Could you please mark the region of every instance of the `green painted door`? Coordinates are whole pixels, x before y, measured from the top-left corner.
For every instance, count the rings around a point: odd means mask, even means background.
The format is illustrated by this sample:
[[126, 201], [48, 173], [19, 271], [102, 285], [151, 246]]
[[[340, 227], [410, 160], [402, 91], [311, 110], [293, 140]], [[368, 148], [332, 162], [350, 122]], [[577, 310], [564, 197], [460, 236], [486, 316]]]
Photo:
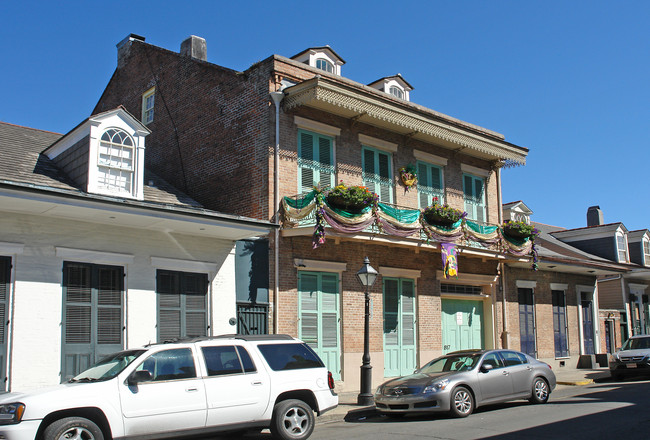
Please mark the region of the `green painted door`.
[[384, 377], [400, 376], [412, 373], [416, 366], [415, 298], [414, 289], [414, 281], [409, 279], [389, 278], [383, 278], [384, 304]]
[[443, 353], [466, 349], [479, 349], [484, 347], [483, 330], [483, 302], [474, 300], [442, 299], [442, 327]]
[[340, 362], [340, 341], [338, 275], [324, 272], [304, 272], [300, 271], [298, 280], [299, 298], [299, 338], [306, 342], [319, 356], [333, 376], [335, 380], [339, 380], [341, 371]]

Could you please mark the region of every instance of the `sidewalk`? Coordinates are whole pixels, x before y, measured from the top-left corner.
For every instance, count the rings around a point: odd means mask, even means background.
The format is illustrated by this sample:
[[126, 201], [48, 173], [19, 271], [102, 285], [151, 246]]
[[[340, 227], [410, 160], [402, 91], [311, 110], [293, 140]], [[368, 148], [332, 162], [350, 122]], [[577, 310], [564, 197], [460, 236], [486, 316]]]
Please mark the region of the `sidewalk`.
[[[363, 419], [378, 416], [374, 406], [360, 406], [356, 404], [357, 398], [357, 393], [343, 393], [339, 395], [339, 405], [334, 409], [317, 418], [317, 423], [322, 423], [363, 420]], [[581, 386], [588, 385], [597, 381], [610, 378], [610, 374], [608, 368], [590, 369], [561, 368], [553, 370], [556, 376], [558, 386]]]

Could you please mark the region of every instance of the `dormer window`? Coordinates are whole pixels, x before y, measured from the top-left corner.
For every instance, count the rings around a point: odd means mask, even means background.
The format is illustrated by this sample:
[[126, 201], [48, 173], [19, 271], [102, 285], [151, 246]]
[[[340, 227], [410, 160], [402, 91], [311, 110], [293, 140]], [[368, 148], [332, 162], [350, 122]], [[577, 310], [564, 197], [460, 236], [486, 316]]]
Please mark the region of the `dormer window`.
[[389, 90], [389, 93], [394, 96], [395, 96], [400, 99], [404, 99], [404, 91], [400, 88], [396, 86], [391, 86]]
[[616, 237], [617, 246], [618, 260], [619, 263], [624, 263], [628, 262], [627, 240], [624, 234], [620, 232], [617, 232]]
[[643, 244], [644, 263], [646, 266], [650, 266], [650, 240], [644, 237]]
[[134, 160], [135, 152], [133, 139], [124, 131], [116, 128], [112, 128], [105, 131], [101, 137], [99, 146], [98, 169], [98, 186], [112, 191], [131, 193], [133, 185], [134, 167]]
[[324, 59], [317, 59], [316, 62], [316, 67], [329, 73], [334, 73], [334, 66], [328, 61]]

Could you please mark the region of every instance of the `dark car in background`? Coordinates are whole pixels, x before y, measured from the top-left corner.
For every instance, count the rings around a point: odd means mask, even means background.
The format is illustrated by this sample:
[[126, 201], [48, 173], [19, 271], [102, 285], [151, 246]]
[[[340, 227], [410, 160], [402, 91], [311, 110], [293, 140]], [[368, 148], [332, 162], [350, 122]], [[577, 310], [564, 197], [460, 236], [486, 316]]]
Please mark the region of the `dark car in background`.
[[411, 413], [424, 413], [446, 411], [457, 417], [465, 417], [471, 414], [476, 407], [490, 404], [519, 399], [527, 399], [533, 403], [546, 403], [556, 384], [556, 378], [549, 365], [520, 352], [509, 350], [468, 350], [453, 352], [431, 361], [410, 375], [390, 380], [378, 387], [375, 396], [375, 402], [378, 412], [387, 416], [396, 417]]

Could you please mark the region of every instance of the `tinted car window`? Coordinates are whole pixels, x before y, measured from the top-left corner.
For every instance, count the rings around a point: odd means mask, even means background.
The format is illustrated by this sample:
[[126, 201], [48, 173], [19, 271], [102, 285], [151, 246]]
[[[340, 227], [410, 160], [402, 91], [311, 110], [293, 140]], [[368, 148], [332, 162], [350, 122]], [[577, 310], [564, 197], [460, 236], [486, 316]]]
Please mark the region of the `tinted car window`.
[[475, 355], [470, 355], [463, 354], [459, 355], [448, 355], [434, 360], [428, 363], [418, 371], [427, 374], [454, 371], [468, 371], [474, 368], [478, 360], [479, 356]]
[[635, 338], [631, 339], [628, 339], [623, 346], [621, 350], [627, 350], [646, 349], [650, 348], [650, 338]]
[[317, 355], [305, 344], [266, 344], [264, 345], [259, 345], [258, 348], [271, 368], [275, 371], [324, 367], [323, 363]]
[[136, 370], [146, 370], [151, 373], [153, 381], [172, 380], [190, 378], [196, 377], [196, 372], [193, 354], [189, 348], [167, 350], [155, 353], [148, 357]]
[[507, 351], [501, 353], [504, 359], [506, 367], [507, 366], [512, 366], [527, 363], [527, 359], [522, 355], [518, 353], [514, 352]]
[[490, 365], [495, 369], [504, 367], [503, 366], [503, 365], [500, 358], [497, 353], [487, 353], [483, 359], [482, 366], [486, 365]]
[[216, 347], [203, 347], [202, 350], [208, 371], [208, 376], [213, 376], [229, 374], [243, 373], [243, 369], [236, 350], [234, 346], [218, 346]]
[[237, 349], [240, 356], [240, 359], [243, 365], [244, 369], [245, 372], [248, 373], [252, 372], [256, 372], [256, 368], [249, 354], [246, 349], [240, 346], [237, 346]]

